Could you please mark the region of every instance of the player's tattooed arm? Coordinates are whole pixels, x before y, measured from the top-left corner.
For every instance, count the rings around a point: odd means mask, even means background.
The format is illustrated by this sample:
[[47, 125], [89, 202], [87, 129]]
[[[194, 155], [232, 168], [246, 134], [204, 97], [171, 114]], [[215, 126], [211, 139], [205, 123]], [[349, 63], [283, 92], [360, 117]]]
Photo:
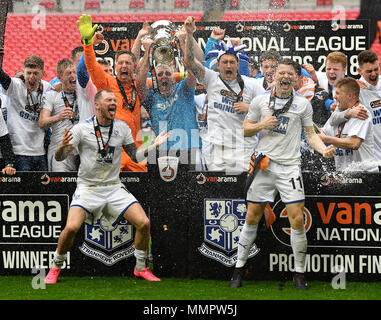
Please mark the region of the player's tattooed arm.
[[185, 53], [184, 58], [186, 65], [193, 73], [199, 81], [203, 80], [205, 76], [205, 67], [195, 57], [195, 53], [193, 37], [193, 32], [195, 28], [195, 22], [193, 17], [188, 17], [184, 24], [184, 28], [186, 32], [186, 38]]
[[124, 145], [123, 148], [125, 152], [129, 155], [134, 162], [140, 162], [137, 159], [138, 148], [137, 147], [135, 143], [131, 143], [133, 144]]

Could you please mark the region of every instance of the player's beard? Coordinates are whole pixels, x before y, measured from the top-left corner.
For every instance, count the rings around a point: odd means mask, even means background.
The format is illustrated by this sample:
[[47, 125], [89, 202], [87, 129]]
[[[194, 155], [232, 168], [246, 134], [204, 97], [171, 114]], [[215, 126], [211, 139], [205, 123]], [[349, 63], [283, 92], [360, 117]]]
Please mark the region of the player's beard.
[[116, 111], [116, 105], [112, 105], [100, 109], [100, 113], [101, 117], [107, 124], [104, 125], [109, 125], [114, 120]]

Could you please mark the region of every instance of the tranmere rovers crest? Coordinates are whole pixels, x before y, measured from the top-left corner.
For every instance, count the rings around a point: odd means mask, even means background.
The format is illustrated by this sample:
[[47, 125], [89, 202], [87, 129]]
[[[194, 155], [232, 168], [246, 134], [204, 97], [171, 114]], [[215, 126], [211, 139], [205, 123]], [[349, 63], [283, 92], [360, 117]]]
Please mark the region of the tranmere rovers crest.
[[100, 219], [97, 220], [95, 224], [91, 224], [85, 223], [85, 240], [79, 248], [82, 253], [101, 262], [106, 265], [110, 266], [133, 255], [134, 251], [133, 234], [133, 226], [126, 220], [121, 220], [118, 224], [114, 226], [102, 215]]
[[[246, 210], [246, 205], [245, 200], [235, 199], [204, 199], [204, 243], [198, 249], [203, 255], [219, 262], [229, 267], [234, 266], [237, 259], [237, 249], [240, 232], [245, 222]], [[255, 256], [259, 251], [259, 250], [254, 243], [249, 252], [249, 258]]]

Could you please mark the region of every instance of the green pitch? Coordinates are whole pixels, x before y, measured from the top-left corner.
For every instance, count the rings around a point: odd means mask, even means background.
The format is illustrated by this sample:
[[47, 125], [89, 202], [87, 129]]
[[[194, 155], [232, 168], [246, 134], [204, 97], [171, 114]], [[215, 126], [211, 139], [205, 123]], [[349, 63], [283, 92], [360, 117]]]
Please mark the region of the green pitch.
[[244, 281], [242, 288], [230, 289], [228, 281], [179, 279], [167, 278], [162, 279], [162, 282], [152, 283], [140, 279], [125, 277], [66, 277], [62, 275], [56, 285], [45, 285], [33, 279], [33, 276], [0, 276], [0, 300], [7, 300], [381, 300], [381, 282], [362, 283], [358, 282], [346, 282], [345, 289], [333, 289], [330, 282], [323, 282], [315, 281], [309, 282], [310, 289], [306, 291], [299, 291], [295, 289], [291, 281], [285, 283], [283, 290], [279, 290], [279, 282], [271, 281]]

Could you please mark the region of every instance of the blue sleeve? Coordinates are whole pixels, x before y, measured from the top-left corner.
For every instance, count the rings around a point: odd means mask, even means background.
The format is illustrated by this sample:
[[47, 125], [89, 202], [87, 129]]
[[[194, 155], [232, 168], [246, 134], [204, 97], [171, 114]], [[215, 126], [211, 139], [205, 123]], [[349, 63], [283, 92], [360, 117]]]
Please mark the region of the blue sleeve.
[[311, 78], [311, 76], [302, 66], [301, 71], [301, 73], [302, 75], [307, 77], [310, 78]]
[[53, 78], [51, 81], [50, 79], [50, 83], [49, 81], [50, 85], [52, 85], [56, 83], [59, 83], [61, 81], [57, 78], [59, 77], [57, 77]]
[[88, 82], [90, 78], [88, 71], [86, 67], [84, 57], [84, 53], [82, 53], [79, 63], [77, 67], [77, 73], [78, 81], [82, 88], [86, 88]]
[[204, 58], [206, 56], [208, 52], [214, 49], [215, 44], [219, 44], [219, 40], [209, 37], [205, 46], [204, 54]]
[[[219, 44], [219, 40], [209, 37], [206, 44], [204, 54], [204, 58], [205, 58], [209, 51], [216, 49], [214, 48], [215, 44]], [[210, 59], [205, 59], [204, 64], [205, 67], [209, 68], [213, 67], [209, 64], [211, 64], [211, 61], [215, 58], [208, 58]]]
[[330, 99], [327, 99], [325, 102], [325, 104], [327, 111], [330, 111], [330, 107], [333, 102], [334, 104], [334, 100]]
[[250, 71], [248, 62], [246, 60], [240, 59], [239, 72], [242, 76], [243, 75], [250, 77]]

